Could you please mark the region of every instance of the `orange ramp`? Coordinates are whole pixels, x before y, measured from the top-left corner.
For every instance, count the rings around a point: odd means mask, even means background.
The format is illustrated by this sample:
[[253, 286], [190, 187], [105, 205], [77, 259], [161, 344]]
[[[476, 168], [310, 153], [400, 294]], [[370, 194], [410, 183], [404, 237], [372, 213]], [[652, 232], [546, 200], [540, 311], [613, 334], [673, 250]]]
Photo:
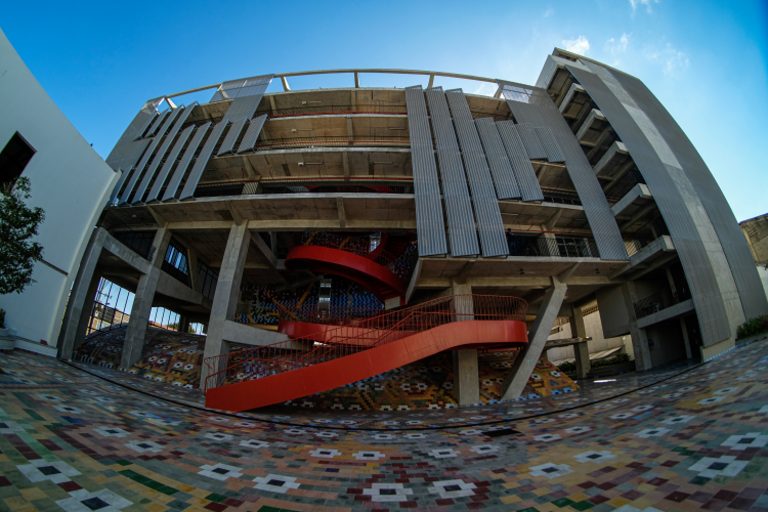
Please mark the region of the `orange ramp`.
[[527, 326], [523, 320], [464, 320], [441, 324], [432, 328], [330, 360], [259, 378], [208, 389], [206, 393], [205, 406], [213, 408], [232, 411], [243, 411], [276, 404], [329, 390], [392, 370], [446, 350], [467, 347], [492, 347], [496, 348], [519, 346], [527, 343]]

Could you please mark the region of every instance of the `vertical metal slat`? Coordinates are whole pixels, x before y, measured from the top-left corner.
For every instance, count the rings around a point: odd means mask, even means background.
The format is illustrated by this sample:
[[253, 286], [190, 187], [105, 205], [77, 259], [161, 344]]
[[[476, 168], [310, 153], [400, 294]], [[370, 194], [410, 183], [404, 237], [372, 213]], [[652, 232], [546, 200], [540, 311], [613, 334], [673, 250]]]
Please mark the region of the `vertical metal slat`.
[[491, 257], [508, 255], [508, 248], [503, 223], [490, 171], [479, 135], [465, 96], [461, 90], [446, 91], [446, 96], [454, 121], [455, 128], [469, 185], [481, 250], [484, 257]]
[[192, 161], [197, 151], [209, 130], [211, 123], [209, 122], [196, 128], [195, 133], [183, 154], [171, 178], [161, 199], [163, 201], [177, 197], [178, 188]]
[[448, 252], [442, 203], [440, 193], [440, 186], [423, 90], [420, 85], [405, 90], [412, 161], [418, 242], [418, 250], [420, 257], [444, 255]]
[[227, 124], [227, 121], [223, 120], [215, 124], [207, 140], [195, 162], [193, 167], [180, 195], [180, 199], [193, 197], [200, 179]]
[[512, 165], [506, 152], [498, 131], [492, 118], [481, 118], [474, 121], [481, 140], [494, 182], [497, 196], [498, 199], [518, 199], [522, 196]]
[[507, 121], [502, 121], [495, 123], [500, 135], [506, 151], [513, 167], [516, 178], [521, 190], [522, 199], [525, 201], [543, 201], [543, 194], [539, 183], [515, 124], [511, 120]]
[[442, 184], [448, 224], [448, 234], [451, 255], [455, 257], [479, 255], [480, 251], [474, 216], [465, 173], [453, 124], [444, 93], [439, 87], [426, 90], [426, 96], [429, 107], [433, 131], [435, 136], [437, 155]]

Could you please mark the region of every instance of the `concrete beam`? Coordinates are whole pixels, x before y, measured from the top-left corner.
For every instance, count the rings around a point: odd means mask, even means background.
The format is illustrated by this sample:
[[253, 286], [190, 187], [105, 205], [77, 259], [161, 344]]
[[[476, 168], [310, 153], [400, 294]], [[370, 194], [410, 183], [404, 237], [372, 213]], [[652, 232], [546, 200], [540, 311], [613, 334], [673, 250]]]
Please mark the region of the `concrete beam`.
[[510, 373], [508, 380], [503, 387], [504, 391], [502, 399], [507, 400], [517, 399], [523, 391], [545, 347], [547, 339], [565, 297], [567, 286], [559, 277], [553, 277], [551, 285], [547, 290], [541, 304], [535, 321], [530, 330], [529, 342], [527, 347], [521, 350]]

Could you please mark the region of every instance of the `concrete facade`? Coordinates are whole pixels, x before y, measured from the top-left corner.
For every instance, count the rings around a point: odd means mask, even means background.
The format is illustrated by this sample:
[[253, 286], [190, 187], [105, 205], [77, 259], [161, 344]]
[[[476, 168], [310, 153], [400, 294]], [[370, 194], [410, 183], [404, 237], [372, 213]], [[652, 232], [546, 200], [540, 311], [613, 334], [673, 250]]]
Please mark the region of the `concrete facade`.
[[[638, 369], [648, 369], [681, 359], [707, 359], [733, 346], [737, 324], [768, 309], [748, 248], [715, 181], [678, 126], [641, 82], [605, 65], [557, 49], [546, 62], [537, 86], [459, 74], [406, 70], [337, 70], [260, 76], [210, 85], [211, 102], [183, 104], [185, 92], [151, 99], [142, 106], [106, 161], [116, 170], [102, 183], [85, 220], [102, 216], [78, 274], [61, 285], [62, 294], [74, 287], [60, 342], [60, 357], [70, 359], [81, 338], [97, 278], [111, 279], [135, 293], [121, 366], [128, 368], [140, 358], [150, 308], [161, 306], [180, 313], [184, 325], [194, 321], [208, 325], [202, 381], [225, 366], [232, 346], [271, 344], [280, 337], [252, 305], [264, 298], [289, 297], [292, 307], [279, 310], [280, 319], [316, 320], [328, 316], [332, 286], [358, 286], [381, 310], [444, 295], [514, 295], [529, 301], [530, 345], [509, 376], [506, 398], [518, 396], [555, 325], [570, 319], [570, 337], [594, 339], [562, 350], [556, 358], [576, 357], [581, 378], [589, 371], [588, 354], [628, 343]], [[331, 239], [339, 251], [386, 263], [362, 277], [332, 259], [321, 264], [292, 259], [295, 249]], [[477, 352], [473, 349], [454, 353], [457, 392], [463, 404], [477, 402]], [[427, 76], [428, 88], [359, 88], [359, 74], [380, 73]], [[355, 85], [344, 89], [290, 90], [293, 75], [353, 74]], [[433, 86], [443, 76], [496, 85], [493, 96], [474, 95]], [[410, 246], [421, 252], [396, 284], [371, 278], [377, 272], [394, 271]], [[69, 268], [76, 269], [91, 232], [83, 229]], [[301, 308], [307, 298], [318, 303], [309, 316]], [[284, 91], [265, 93], [270, 82], [278, 79]], [[471, 304], [454, 315], [473, 317]], [[397, 253], [387, 260], [376, 247]], [[56, 329], [49, 325], [48, 339], [56, 340]], [[106, 195], [112, 202], [101, 211]]]

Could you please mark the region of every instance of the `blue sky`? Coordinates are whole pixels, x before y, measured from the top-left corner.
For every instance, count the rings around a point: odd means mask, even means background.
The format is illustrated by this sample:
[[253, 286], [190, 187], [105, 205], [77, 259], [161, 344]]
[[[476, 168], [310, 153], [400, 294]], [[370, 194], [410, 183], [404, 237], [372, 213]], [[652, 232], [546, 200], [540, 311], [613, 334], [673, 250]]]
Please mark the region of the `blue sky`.
[[493, 2], [422, 1], [352, 2], [185, 2], [157, 2], [16, 2], [5, 5], [0, 15], [2, 29], [48, 93], [100, 154], [105, 156], [145, 99], [229, 79], [266, 73], [342, 67], [379, 67], [432, 69], [494, 77], [534, 84], [547, 55], [558, 45], [615, 66], [642, 79], [678, 121], [710, 167], [739, 220], [768, 212], [768, 165], [763, 153], [768, 136], [768, 2], [757, 1], [598, 0], [525, 2], [508, 0]]

